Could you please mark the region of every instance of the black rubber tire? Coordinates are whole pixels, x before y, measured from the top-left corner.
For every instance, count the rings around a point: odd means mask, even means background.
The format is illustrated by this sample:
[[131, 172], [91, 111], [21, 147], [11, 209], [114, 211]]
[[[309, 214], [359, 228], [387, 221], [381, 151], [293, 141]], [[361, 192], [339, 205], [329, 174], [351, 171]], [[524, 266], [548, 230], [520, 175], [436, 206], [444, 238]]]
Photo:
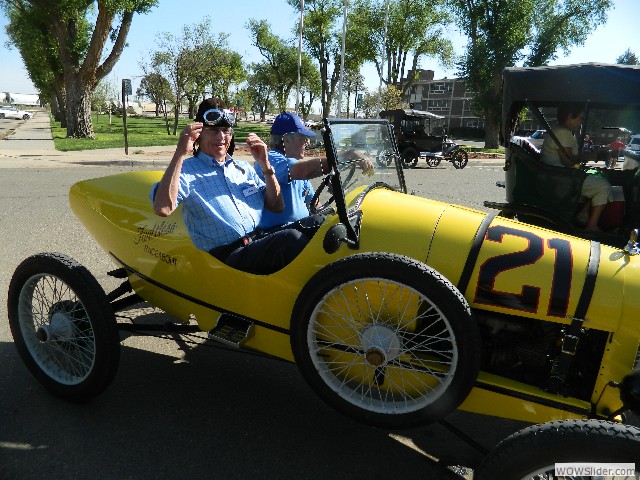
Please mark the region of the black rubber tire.
[[428, 165], [428, 166], [433, 168], [439, 166], [441, 162], [441, 158], [439, 157], [437, 157], [427, 156], [426, 161]]
[[394, 165], [394, 155], [389, 151], [385, 151], [376, 155], [376, 163], [381, 167], [385, 168], [390, 167]]
[[452, 153], [452, 162], [453, 166], [457, 169], [463, 169], [468, 163], [468, 153], [464, 150], [459, 148]]
[[120, 352], [120, 340], [114, 313], [101, 286], [87, 269], [66, 255], [54, 253], [41, 253], [25, 259], [15, 270], [9, 286], [8, 301], [9, 324], [17, 350], [31, 373], [53, 394], [71, 401], [84, 402], [103, 392], [112, 381], [118, 368]]
[[4, 113], [0, 113], [0, 119], [4, 119], [5, 118], [5, 114]]
[[401, 155], [403, 167], [408, 168], [413, 168], [417, 165], [419, 158], [419, 153], [414, 147], [408, 147], [403, 150]]
[[30, 118], [29, 115], [25, 114], [26, 115], [23, 115], [22, 119], [24, 120], [28, 120]]
[[478, 327], [467, 302], [455, 286], [433, 269], [420, 262], [403, 256], [384, 253], [363, 253], [344, 258], [322, 269], [303, 288], [294, 307], [291, 325], [291, 344], [295, 360], [305, 379], [321, 398], [341, 413], [366, 424], [388, 428], [408, 428], [437, 421], [458, 407], [470, 392], [478, 373], [481, 354], [481, 340]]
[[640, 468], [640, 429], [632, 426], [600, 420], [563, 420], [534, 425], [517, 432], [503, 440], [483, 461], [480, 466], [474, 473], [474, 479], [481, 480], [508, 479], [518, 480], [543, 478], [537, 476], [546, 471], [553, 473], [555, 463], [589, 462], [618, 463], [636, 463], [636, 469]]

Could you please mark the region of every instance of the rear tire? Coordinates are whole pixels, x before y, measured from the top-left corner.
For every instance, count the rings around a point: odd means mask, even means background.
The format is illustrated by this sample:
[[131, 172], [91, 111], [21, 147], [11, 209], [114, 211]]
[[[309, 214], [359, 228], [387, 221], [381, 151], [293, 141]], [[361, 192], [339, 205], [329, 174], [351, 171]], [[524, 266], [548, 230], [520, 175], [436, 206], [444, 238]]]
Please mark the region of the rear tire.
[[535, 425], [524, 429], [506, 438], [485, 458], [480, 466], [474, 473], [474, 479], [481, 480], [507, 479], [522, 480], [533, 480], [541, 478], [557, 478], [543, 475], [554, 473], [554, 463], [573, 463], [586, 462], [609, 463], [636, 463], [636, 475], [640, 466], [640, 429], [627, 425], [599, 420], [564, 420]]
[[417, 165], [419, 157], [419, 153], [416, 149], [412, 147], [408, 147], [403, 150], [401, 155], [404, 168], [413, 168]]
[[79, 402], [87, 401], [104, 391], [114, 378], [119, 363], [120, 345], [119, 334], [114, 314], [103, 289], [87, 269], [68, 256], [54, 253], [42, 253], [25, 259], [17, 268], [10, 282], [8, 298], [9, 324], [17, 350], [28, 368], [40, 383], [52, 393], [68, 400]]
[[441, 158], [439, 157], [427, 156], [427, 157], [426, 161], [429, 167], [435, 167], [439, 166], [441, 162]]

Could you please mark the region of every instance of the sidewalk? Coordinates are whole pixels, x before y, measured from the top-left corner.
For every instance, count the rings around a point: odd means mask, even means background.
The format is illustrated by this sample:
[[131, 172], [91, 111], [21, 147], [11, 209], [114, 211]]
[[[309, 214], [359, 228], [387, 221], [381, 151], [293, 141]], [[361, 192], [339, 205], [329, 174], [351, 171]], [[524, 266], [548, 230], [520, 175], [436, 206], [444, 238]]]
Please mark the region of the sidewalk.
[[[165, 169], [174, 153], [174, 148], [169, 146], [141, 147], [129, 147], [129, 154], [125, 155], [124, 148], [117, 148], [64, 152], [56, 150], [54, 144], [51, 133], [50, 120], [47, 112], [38, 113], [30, 120], [22, 122], [14, 132], [6, 138], [0, 141], [0, 168], [47, 168], [98, 165], [147, 166], [151, 169]], [[238, 154], [234, 157], [244, 160], [251, 160], [250, 155]]]

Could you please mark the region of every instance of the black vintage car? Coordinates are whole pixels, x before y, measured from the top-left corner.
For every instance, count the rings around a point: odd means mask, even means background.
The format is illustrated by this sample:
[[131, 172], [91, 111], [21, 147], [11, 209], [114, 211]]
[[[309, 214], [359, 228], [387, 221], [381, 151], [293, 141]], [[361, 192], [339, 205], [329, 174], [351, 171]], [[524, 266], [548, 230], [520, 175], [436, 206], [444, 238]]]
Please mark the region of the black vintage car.
[[393, 125], [398, 147], [404, 167], [412, 168], [416, 166], [420, 158], [424, 158], [430, 167], [437, 167], [442, 160], [449, 161], [458, 169], [464, 168], [468, 162], [468, 154], [447, 136], [442, 122], [445, 118], [430, 112], [412, 109], [395, 109], [380, 112], [380, 117], [386, 119]]
[[[596, 136], [608, 125], [625, 125], [637, 131], [640, 126], [640, 66], [589, 64], [567, 65], [569, 66], [506, 68], [503, 73], [502, 135], [505, 140], [505, 174], [506, 202], [485, 201], [485, 206], [501, 210], [501, 215], [569, 234], [602, 242], [614, 246], [624, 246], [629, 239], [630, 232], [640, 226], [640, 174], [637, 168], [625, 170], [602, 168], [595, 164], [584, 165], [579, 169], [549, 166], [540, 162], [540, 151], [526, 142], [513, 142], [522, 110], [527, 107], [548, 132], [554, 122], [557, 106], [564, 102], [583, 102], [585, 107], [585, 117], [580, 132], [575, 132], [580, 150], [585, 135]], [[581, 230], [575, 216], [580, 208], [582, 184], [588, 174], [587, 169], [607, 178], [618, 196], [614, 202], [608, 204], [600, 224], [602, 232]]]

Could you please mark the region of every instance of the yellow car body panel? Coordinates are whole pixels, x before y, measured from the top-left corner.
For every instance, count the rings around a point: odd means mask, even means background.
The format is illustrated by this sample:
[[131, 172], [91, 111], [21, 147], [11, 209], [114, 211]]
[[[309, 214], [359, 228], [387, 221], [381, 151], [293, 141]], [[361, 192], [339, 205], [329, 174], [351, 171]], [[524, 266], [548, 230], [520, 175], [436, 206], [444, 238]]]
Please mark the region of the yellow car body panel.
[[[143, 298], [184, 322], [195, 316], [201, 330], [207, 331], [215, 326], [221, 313], [229, 312], [255, 320], [255, 331], [244, 346], [293, 361], [289, 338], [289, 326], [294, 305], [303, 286], [322, 268], [343, 257], [362, 252], [386, 252], [404, 255], [429, 265], [459, 287], [473, 308], [569, 325], [578, 304], [587, 274], [590, 251], [590, 242], [498, 217], [491, 219], [485, 237], [476, 238], [487, 217], [487, 213], [379, 188], [368, 192], [361, 203], [360, 244], [356, 250], [343, 244], [334, 254], [326, 254], [322, 244], [328, 230], [339, 221], [336, 215], [330, 215], [303, 251], [291, 264], [271, 275], [256, 275], [232, 269], [191, 243], [179, 209], [163, 219], [153, 213], [149, 196], [150, 187], [161, 178], [162, 172], [134, 172], [79, 182], [69, 191], [72, 210], [90, 233], [128, 272], [132, 287]], [[617, 392], [606, 384], [611, 381], [619, 381], [632, 369], [640, 338], [640, 303], [639, 260], [603, 244], [598, 266], [598, 276], [584, 327], [612, 333], [591, 402], [564, 397], [481, 371], [477, 385], [460, 408], [473, 412], [538, 422], [561, 418], [579, 417], [591, 409], [600, 415], [607, 415], [621, 406]], [[347, 205], [356, 203], [359, 190], [346, 196]]]

